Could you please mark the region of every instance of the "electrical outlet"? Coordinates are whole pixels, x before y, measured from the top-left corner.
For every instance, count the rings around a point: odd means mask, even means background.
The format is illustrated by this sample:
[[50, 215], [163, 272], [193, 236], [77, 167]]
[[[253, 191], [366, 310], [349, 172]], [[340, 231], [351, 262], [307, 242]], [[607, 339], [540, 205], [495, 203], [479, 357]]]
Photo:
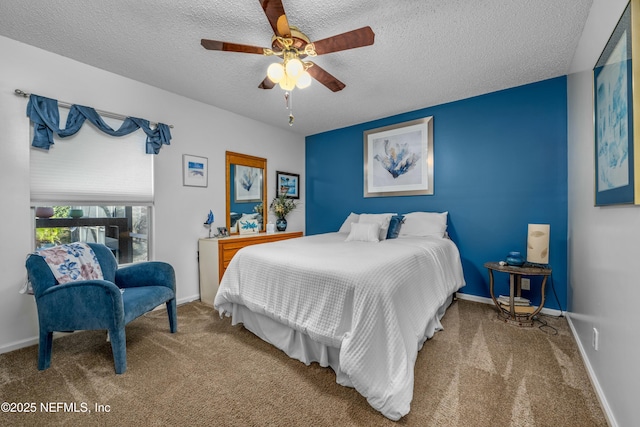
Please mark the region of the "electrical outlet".
[[521, 281], [521, 290], [530, 290], [530, 279], [528, 278], [522, 278]]
[[592, 343], [594, 350], [598, 351], [599, 347], [599, 333], [598, 329], [594, 327], [593, 330], [593, 336]]

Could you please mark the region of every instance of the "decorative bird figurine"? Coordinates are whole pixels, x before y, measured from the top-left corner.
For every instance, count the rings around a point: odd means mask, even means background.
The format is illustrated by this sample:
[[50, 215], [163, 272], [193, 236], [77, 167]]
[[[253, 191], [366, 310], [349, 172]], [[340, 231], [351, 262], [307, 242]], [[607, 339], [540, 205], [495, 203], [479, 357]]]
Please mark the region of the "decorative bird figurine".
[[211, 225], [214, 221], [214, 215], [211, 210], [210, 211], [207, 218], [206, 224]]

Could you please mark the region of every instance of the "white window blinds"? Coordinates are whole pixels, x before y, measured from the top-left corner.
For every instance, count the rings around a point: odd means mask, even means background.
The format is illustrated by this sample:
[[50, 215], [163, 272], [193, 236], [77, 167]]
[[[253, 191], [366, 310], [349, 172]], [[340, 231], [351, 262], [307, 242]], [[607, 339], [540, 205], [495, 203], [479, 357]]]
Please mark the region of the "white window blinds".
[[[33, 205], [69, 203], [97, 204], [104, 203], [130, 205], [150, 205], [153, 201], [153, 155], [145, 154], [146, 134], [140, 130], [123, 137], [113, 137], [99, 131], [87, 123], [76, 135], [66, 138], [54, 137], [54, 144], [48, 151], [32, 148], [30, 157], [31, 201]], [[103, 117], [104, 121], [116, 130], [121, 125], [121, 121]], [[61, 124], [67, 118], [61, 116]]]

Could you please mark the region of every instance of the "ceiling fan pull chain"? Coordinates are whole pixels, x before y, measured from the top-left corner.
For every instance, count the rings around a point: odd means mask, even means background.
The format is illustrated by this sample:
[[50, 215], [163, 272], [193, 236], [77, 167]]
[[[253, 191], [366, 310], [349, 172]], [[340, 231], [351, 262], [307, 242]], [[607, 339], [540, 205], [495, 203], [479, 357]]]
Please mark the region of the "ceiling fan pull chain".
[[284, 95], [286, 107], [289, 112], [289, 120], [288, 122], [289, 126], [292, 126], [294, 122], [294, 118], [292, 108], [292, 92], [286, 91]]

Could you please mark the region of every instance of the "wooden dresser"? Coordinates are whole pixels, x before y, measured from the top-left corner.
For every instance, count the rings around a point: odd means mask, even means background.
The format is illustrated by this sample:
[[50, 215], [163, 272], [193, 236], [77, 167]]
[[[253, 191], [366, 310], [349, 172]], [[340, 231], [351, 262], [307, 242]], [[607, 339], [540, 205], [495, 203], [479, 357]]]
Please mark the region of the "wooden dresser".
[[237, 251], [246, 246], [257, 244], [302, 237], [304, 233], [300, 232], [291, 232], [261, 233], [253, 235], [234, 235], [229, 237], [219, 238], [209, 238], [199, 239], [198, 246], [199, 258], [199, 280], [201, 301], [210, 305], [212, 305], [221, 279], [225, 271], [231, 260]]

